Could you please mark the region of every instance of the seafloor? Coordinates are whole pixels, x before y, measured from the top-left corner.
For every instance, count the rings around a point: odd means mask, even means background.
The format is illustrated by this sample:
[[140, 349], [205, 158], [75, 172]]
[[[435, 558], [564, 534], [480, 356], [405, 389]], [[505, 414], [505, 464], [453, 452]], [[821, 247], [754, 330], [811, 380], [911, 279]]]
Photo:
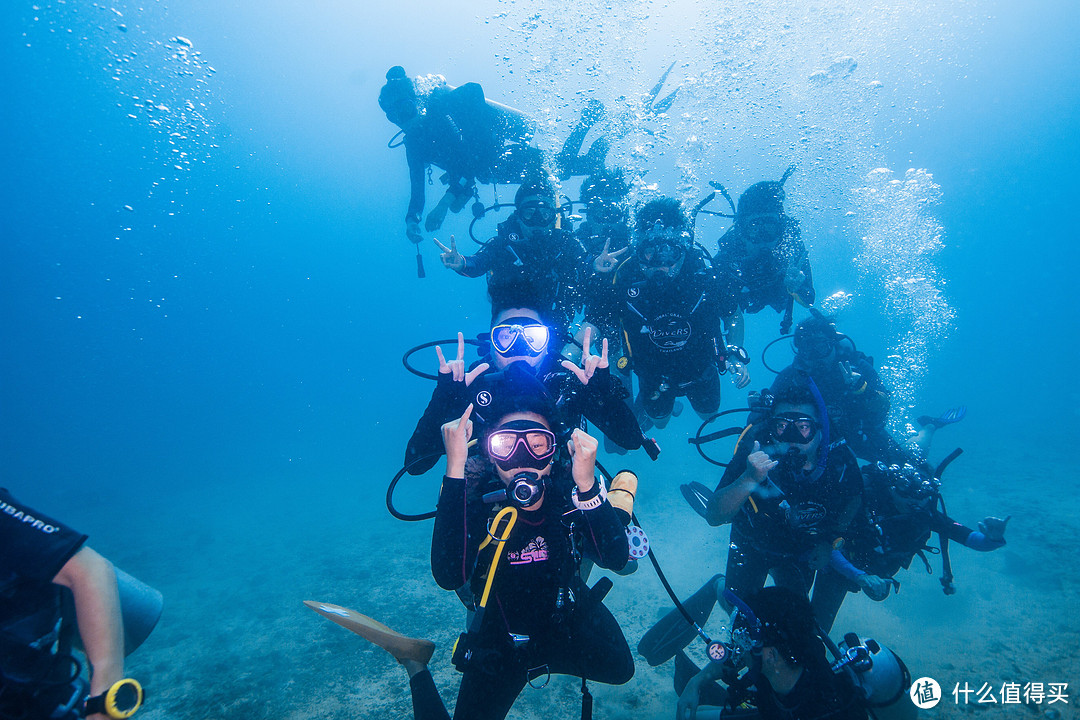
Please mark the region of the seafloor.
[[[245, 479], [208, 493], [182, 490], [148, 499], [144, 511], [113, 527], [108, 535], [149, 538], [137, 546], [106, 542], [106, 550], [122, 566], [161, 589], [168, 600], [161, 624], [145, 645], [129, 659], [131, 674], [145, 681], [149, 695], [143, 719], [164, 720], [399, 718], [412, 715], [406, 676], [389, 656], [301, 605], [308, 598], [350, 606], [405, 632], [429, 637], [439, 645], [431, 667], [445, 698], [452, 702], [459, 677], [449, 664], [449, 649], [463, 626], [464, 614], [457, 597], [436, 587], [428, 568], [430, 523], [402, 523], [380, 510], [387, 472], [358, 472], [353, 493], [334, 489], [354, 485], [348, 478], [297, 484]], [[918, 560], [901, 577], [901, 591], [881, 604], [850, 595], [834, 628], [834, 638], [849, 630], [874, 637], [900, 654], [915, 676], [934, 676], [946, 692], [945, 700], [925, 717], [1077, 717], [1078, 696], [1052, 705], [956, 704], [950, 694], [955, 684], [1067, 682], [1071, 692], [1080, 691], [1080, 626], [1077, 616], [1080, 510], [1074, 495], [1048, 496], [1056, 480], [1045, 473], [1053, 464], [1021, 442], [1006, 446], [988, 442], [968, 450], [947, 474], [945, 490], [950, 514], [972, 525], [987, 514], [1012, 514], [1005, 548], [987, 555], [952, 546], [958, 593], [946, 598], [938, 586], [939, 558], [931, 557], [936, 574], [927, 574]], [[655, 464], [642, 457], [612, 459], [612, 466], [632, 465], [641, 473], [637, 512], [674, 587], [685, 596], [724, 565], [727, 531], [709, 528], [680, 498], [678, 484], [695, 478], [714, 483], [716, 470], [679, 449]], [[671, 718], [675, 704], [670, 663], [653, 669], [640, 660], [635, 678], [624, 687], [593, 686], [596, 719]], [[652, 568], [644, 563], [634, 575], [618, 578], [606, 602], [622, 624], [631, 647], [670, 605]], [[560, 676], [543, 689], [526, 689], [510, 715], [516, 719], [578, 718], [580, 697], [576, 680]], [[691, 423], [683, 417], [660, 436], [679, 444]], [[412, 483], [427, 483], [433, 498], [438, 478], [433, 475]], [[716, 634], [723, 618], [717, 609], [708, 628]], [[697, 642], [691, 651], [701, 663], [704, 649]], [[939, 435], [940, 456], [947, 452], [945, 432]]]

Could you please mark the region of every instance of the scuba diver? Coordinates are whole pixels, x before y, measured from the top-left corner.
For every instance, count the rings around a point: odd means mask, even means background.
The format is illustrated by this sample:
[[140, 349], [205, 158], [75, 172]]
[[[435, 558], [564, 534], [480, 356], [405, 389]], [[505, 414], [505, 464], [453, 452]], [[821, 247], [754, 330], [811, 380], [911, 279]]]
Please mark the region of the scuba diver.
[[[546, 397], [510, 381], [479, 434], [471, 419], [472, 403], [460, 417], [442, 427], [447, 461], [431, 541], [431, 571], [440, 588], [455, 590], [474, 611], [467, 631], [456, 641], [451, 662], [463, 673], [453, 717], [462, 720], [498, 720], [504, 718], [527, 682], [539, 684], [553, 673], [582, 677], [583, 709], [591, 699], [584, 680], [615, 684], [626, 684], [634, 674], [634, 662], [620, 625], [601, 601], [611, 582], [605, 579], [588, 589], [578, 572], [582, 557], [610, 570], [620, 570], [629, 560], [629, 543], [625, 527], [602, 482], [595, 477], [597, 441], [579, 429], [560, 437], [558, 412]], [[361, 615], [332, 606], [308, 603], [313, 609], [390, 652], [408, 671], [416, 719], [449, 718], [427, 666], [435, 646], [429, 641], [405, 637]], [[475, 433], [483, 453], [469, 458], [468, 447]]]
[[[811, 608], [805, 596], [784, 587], [769, 586], [745, 596], [745, 603], [733, 594], [729, 596], [738, 609], [732, 621], [732, 643], [721, 660], [712, 659], [701, 671], [682, 654], [677, 661], [676, 689], [679, 693], [676, 720], [755, 717], [770, 720], [863, 720], [867, 717], [868, 689], [856, 683], [861, 679], [857, 672], [835, 672], [826, 655], [826, 647], [819, 635]], [[893, 702], [909, 702], [905, 693], [910, 682], [899, 671], [902, 666], [892, 653], [868, 639], [865, 644], [854, 645], [881, 670], [895, 670], [887, 676], [889, 689]], [[735, 675], [742, 665], [749, 666], [742, 676]], [[749, 701], [757, 711], [750, 711], [742, 704]], [[717, 684], [721, 679], [727, 688]]]
[[604, 337], [616, 337], [619, 329], [616, 314], [615, 288], [612, 279], [621, 261], [631, 250], [629, 211], [627, 197], [630, 189], [620, 168], [588, 176], [582, 183], [578, 201], [584, 205], [586, 218], [576, 229], [576, 237], [586, 251], [584, 290], [584, 317], [599, 328]]
[[[887, 465], [879, 462], [862, 468], [864, 484], [864, 511], [856, 523], [855, 530], [844, 544], [844, 556], [851, 561], [835, 563], [818, 575], [813, 598], [815, 613], [824, 629], [829, 629], [847, 593], [862, 590], [873, 600], [882, 602], [888, 595], [891, 587], [899, 587], [893, 577], [901, 569], [907, 569], [917, 554], [930, 569], [924, 554], [931, 534], [936, 532], [940, 541], [943, 569], [942, 585], [945, 594], [953, 594], [951, 563], [947, 544], [952, 541], [981, 552], [993, 551], [1005, 545], [1004, 532], [1009, 518], [986, 517], [974, 531], [946, 515], [940, 491], [941, 479], [909, 465]], [[868, 583], [864, 578], [869, 576], [880, 581]]]
[[801, 238], [798, 222], [784, 212], [783, 202], [785, 197], [783, 185], [796, 167], [791, 165], [778, 182], [759, 182], [744, 191], [739, 198], [732, 227], [720, 238], [718, 250], [713, 259], [717, 274], [723, 284], [731, 287], [737, 298], [737, 308], [725, 318], [732, 343], [742, 346], [744, 341], [744, 313], [754, 314], [769, 306], [782, 314], [781, 335], [789, 332], [794, 301], [808, 308], [816, 299], [809, 257]]
[[443, 265], [463, 276], [474, 278], [487, 274], [488, 294], [493, 306], [507, 306], [513, 298], [526, 297], [528, 306], [538, 308], [555, 319], [561, 329], [565, 331], [582, 305], [581, 286], [584, 263], [584, 250], [569, 230], [562, 227], [563, 220], [553, 186], [545, 179], [530, 179], [521, 185], [515, 194], [515, 209], [508, 219], [499, 224], [496, 236], [483, 245], [475, 255], [465, 256], [458, 251], [453, 236], [449, 248], [437, 240]]
[[[796, 327], [793, 341], [795, 356], [792, 364], [779, 372], [771, 388], [772, 395], [779, 395], [792, 386], [806, 386], [809, 380], [813, 380], [825, 401], [832, 422], [834, 439], [843, 438], [857, 457], [872, 462], [919, 465], [924, 462], [924, 448], [914, 443], [904, 448], [892, 438], [887, 429], [887, 421], [890, 408], [890, 396], [874, 367], [872, 358], [857, 350], [848, 337], [838, 332], [832, 320], [815, 311], [811, 317], [800, 322]], [[931, 423], [942, 425], [955, 422], [964, 416], [947, 413], [940, 418], [927, 420]], [[928, 441], [932, 433], [926, 433], [924, 443]], [[756, 413], [750, 417], [753, 423]]]
[[[137, 680], [125, 677], [124, 656], [137, 647], [152, 629], [160, 613], [160, 594], [117, 570], [106, 559], [86, 545], [87, 536], [27, 506], [0, 487], [0, 695], [0, 718], [51, 718], [67, 720], [83, 717], [99, 720], [132, 715], [142, 703], [143, 691]], [[135, 587], [149, 601], [134, 618], [127, 591]], [[79, 640], [90, 669], [89, 683], [81, 676], [82, 663], [71, 653]]]
[[861, 505], [862, 485], [858, 462], [842, 440], [835, 443], [820, 395], [812, 388], [791, 387], [774, 399], [770, 416], [761, 423], [749, 427], [703, 513], [710, 525], [732, 524], [725, 577], [725, 587], [741, 597], [763, 586], [769, 574], [776, 583], [807, 596], [818, 571], [835, 561], [832, 550], [847, 535]]
[[499, 308], [493, 315], [485, 357], [467, 369], [464, 358], [464, 338], [459, 332], [457, 357], [448, 362], [438, 346], [439, 373], [436, 388], [408, 443], [404, 462], [410, 474], [421, 475], [435, 465], [442, 447], [440, 426], [456, 418], [470, 402], [475, 406], [474, 417], [486, 418], [503, 387], [500, 383], [503, 376], [510, 375], [531, 383], [546, 392], [572, 426], [580, 426], [583, 417], [624, 450], [633, 450], [644, 446], [653, 459], [659, 452], [654, 442], [644, 436], [626, 399], [629, 394], [608, 369], [607, 340], [602, 340], [600, 355], [593, 355], [591, 332], [585, 337], [580, 365], [559, 358], [552, 350], [553, 331], [536, 310], [526, 307]]
[[418, 94], [416, 85], [401, 66], [393, 66], [386, 74], [386, 83], [380, 92], [378, 101], [387, 118], [401, 129], [409, 168], [411, 195], [406, 217], [406, 234], [413, 243], [419, 244], [423, 239], [419, 225], [425, 204], [429, 167], [435, 166], [446, 171], [441, 180], [448, 188], [444, 196], [427, 217], [424, 228], [430, 232], [440, 228], [448, 210], [458, 213], [476, 193], [475, 183], [519, 183], [529, 172], [538, 172], [544, 163], [542, 152], [530, 143], [535, 131], [534, 123], [519, 112], [485, 98], [482, 87], [475, 82], [452, 88], [443, 80], [428, 92]]
[[667, 423], [678, 397], [687, 396], [694, 410], [704, 417], [716, 412], [721, 402], [721, 374], [730, 371], [737, 375], [736, 386], [742, 388], [750, 381], [743, 364], [728, 356], [734, 351], [726, 345], [722, 316], [729, 312], [706, 253], [693, 242], [689, 222], [678, 200], [663, 197], [646, 203], [636, 214], [636, 248], [633, 255], [619, 266], [614, 279], [617, 316], [623, 329], [624, 357], [620, 359], [619, 369], [632, 367], [640, 385], [636, 405], [649, 421], [661, 427]]

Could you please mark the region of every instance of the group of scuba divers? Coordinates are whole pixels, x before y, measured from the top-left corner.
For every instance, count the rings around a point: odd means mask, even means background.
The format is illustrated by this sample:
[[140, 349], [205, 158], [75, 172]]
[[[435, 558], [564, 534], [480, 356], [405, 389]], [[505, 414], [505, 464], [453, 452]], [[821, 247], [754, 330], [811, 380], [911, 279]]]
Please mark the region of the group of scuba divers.
[[[485, 99], [481, 87], [414, 82], [395, 66], [378, 99], [388, 118], [402, 129], [414, 190], [406, 218], [407, 237], [419, 243], [425, 173], [438, 166], [449, 188], [424, 225], [430, 232], [473, 199], [474, 221], [489, 211], [478, 200], [474, 183], [517, 183], [512, 212], [473, 255], [438, 241], [443, 265], [464, 277], [485, 277], [492, 308], [490, 328], [477, 338], [437, 341], [410, 349], [403, 361], [413, 373], [436, 380], [435, 390], [407, 445], [404, 466], [386, 492], [388, 509], [401, 520], [434, 519], [430, 565], [438, 586], [456, 592], [467, 611], [467, 623], [450, 656], [462, 679], [452, 716], [459, 719], [504, 719], [524, 686], [541, 686], [553, 673], [581, 677], [583, 718], [592, 717], [588, 681], [624, 684], [634, 675], [634, 658], [620, 626], [602, 600], [613, 583], [608, 576], [587, 585], [593, 565], [625, 577], [648, 556], [676, 607], [642, 637], [636, 650], [652, 666], [673, 659], [678, 718], [753, 717], [797, 719], [911, 717], [917, 710], [907, 695], [912, 680], [899, 658], [874, 640], [848, 634], [838, 646], [828, 638], [835, 616], [848, 592], [884, 601], [914, 557], [941, 552], [945, 593], [954, 592], [947, 548], [950, 540], [984, 552], [1003, 546], [1007, 519], [985, 518], [974, 531], [948, 518], [939, 490], [941, 474], [959, 450], [933, 469], [925, 457], [936, 430], [964, 418], [964, 407], [919, 419], [919, 433], [900, 443], [887, 430], [890, 397], [869, 358], [816, 307], [810, 262], [796, 222], [784, 209], [784, 187], [793, 167], [778, 181], [755, 183], [734, 202], [722, 185], [712, 185], [731, 204], [731, 214], [705, 210], [715, 191], [689, 211], [675, 198], [653, 198], [631, 213], [623, 173], [605, 167], [606, 140], [602, 137], [579, 156], [586, 134], [604, 115], [604, 107], [591, 100], [557, 157], [548, 160], [519, 133], [522, 116]], [[655, 461], [660, 449], [648, 433], [679, 413], [682, 397], [705, 422], [692, 442], [706, 460], [725, 468], [715, 489], [694, 481], [680, 488], [692, 509], [712, 526], [731, 524], [727, 568], [682, 602], [666, 580], [633, 508], [639, 479], [631, 469], [610, 474], [597, 460], [598, 444], [619, 455], [641, 448]], [[408, 671], [416, 719], [451, 717], [428, 671], [434, 643], [406, 636], [348, 608], [311, 601], [311, 608], [387, 650]], [[782, 337], [791, 337], [795, 358], [768, 389], [750, 393], [748, 407], [720, 411], [722, 375], [730, 374], [737, 389], [749, 385], [742, 318], [768, 307], [780, 313]], [[414, 516], [394, 506], [394, 489], [405, 474], [422, 475], [441, 461], [446, 463], [436, 510]], [[694, 240], [695, 219], [703, 211], [733, 220], [713, 253]], [[703, 627], [716, 604], [729, 613], [730, 638], [712, 640]], [[732, 458], [721, 463], [703, 449], [719, 437], [738, 437]], [[427, 375], [409, 362], [414, 352], [435, 346], [438, 374]], [[558, 195], [554, 181], [585, 174], [577, 202]], [[749, 413], [745, 425], [708, 433], [711, 422], [734, 413]], [[697, 636], [707, 645], [707, 663], [700, 669], [685, 652]], [[790, 336], [795, 303], [809, 310]], [[664, 77], [643, 104], [655, 109], [659, 92]], [[478, 360], [466, 362], [468, 345], [478, 348]], [[941, 549], [927, 545], [936, 532]]]
[[[886, 431], [890, 398], [870, 359], [816, 307], [810, 263], [796, 223], [784, 210], [784, 184], [791, 174], [749, 187], [735, 203], [721, 185], [689, 211], [671, 197], [649, 200], [631, 216], [624, 175], [605, 167], [608, 140], [602, 136], [580, 155], [586, 134], [606, 116], [603, 107], [591, 101], [558, 155], [550, 161], [530, 143], [530, 126], [521, 114], [485, 99], [481, 86], [415, 82], [395, 66], [378, 100], [389, 119], [401, 127], [413, 182], [405, 233], [419, 244], [427, 172], [442, 167], [449, 190], [424, 223], [430, 232], [473, 199], [474, 220], [488, 212], [476, 199], [476, 183], [517, 183], [512, 212], [475, 254], [463, 255], [453, 239], [441, 248], [443, 265], [465, 277], [485, 276], [492, 307], [490, 328], [478, 338], [428, 343], [406, 353], [406, 367], [437, 385], [407, 445], [404, 465], [387, 490], [387, 507], [400, 520], [434, 520], [430, 562], [436, 584], [457, 594], [467, 611], [466, 627], [450, 657], [463, 676], [452, 716], [458, 720], [503, 719], [525, 686], [541, 687], [553, 673], [581, 677], [582, 720], [593, 716], [588, 681], [623, 685], [633, 677], [636, 662], [618, 621], [604, 604], [611, 577], [587, 584], [594, 565], [625, 577], [647, 556], [675, 607], [638, 642], [637, 651], [652, 667], [673, 659], [677, 719], [761, 717], [791, 720], [913, 717], [908, 670], [886, 646], [848, 633], [838, 646], [828, 634], [848, 592], [883, 601], [900, 585], [895, 574], [929, 552], [941, 553], [943, 590], [953, 593], [949, 542], [986, 552], [1003, 546], [1006, 519], [987, 517], [973, 531], [948, 517], [940, 492], [942, 472], [959, 450], [932, 468], [926, 455], [936, 430], [964, 418], [963, 407], [918, 419], [918, 434], [899, 443]], [[161, 595], [118, 570], [84, 544], [87, 536], [27, 506], [0, 488], [0, 720], [129, 718], [142, 705], [142, 687], [124, 674], [124, 659], [153, 629], [161, 610]], [[705, 461], [725, 468], [715, 489], [694, 481], [680, 487], [691, 508], [712, 526], [731, 525], [726, 568], [684, 601], [671, 589], [635, 512], [636, 472], [609, 473], [596, 459], [601, 440], [610, 454], [641, 450], [657, 461], [660, 447], [647, 433], [680, 412], [683, 397], [704, 420], [692, 442]], [[387, 650], [408, 671], [416, 719], [450, 718], [427, 666], [436, 647], [339, 605], [307, 601], [313, 610]], [[730, 373], [738, 389], [749, 386], [742, 317], [768, 307], [781, 314], [781, 338], [791, 338], [795, 358], [766, 390], [749, 393], [747, 407], [721, 410], [721, 378]], [[403, 476], [424, 474], [442, 460], [445, 470], [435, 511], [410, 516], [394, 507], [393, 492]], [[695, 219], [704, 212], [733, 220], [713, 253], [694, 240]], [[585, 175], [577, 202], [559, 197], [551, 176], [565, 179]], [[439, 372], [429, 375], [409, 364], [415, 351], [434, 346]], [[648, 113], [664, 113], [678, 91], [658, 100], [667, 73], [641, 104]], [[717, 604], [729, 614], [723, 639], [710, 637], [704, 626]], [[705, 451], [710, 442], [737, 437], [733, 456], [722, 462]], [[697, 637], [706, 645], [706, 663], [700, 669], [685, 651]], [[745, 412], [746, 424], [710, 432], [713, 422]], [[731, 214], [707, 210], [717, 191], [730, 202]], [[93, 671], [84, 682], [75, 650], [82, 648]], [[795, 303], [809, 310], [791, 334]], [[466, 363], [466, 346], [478, 347], [479, 359]]]

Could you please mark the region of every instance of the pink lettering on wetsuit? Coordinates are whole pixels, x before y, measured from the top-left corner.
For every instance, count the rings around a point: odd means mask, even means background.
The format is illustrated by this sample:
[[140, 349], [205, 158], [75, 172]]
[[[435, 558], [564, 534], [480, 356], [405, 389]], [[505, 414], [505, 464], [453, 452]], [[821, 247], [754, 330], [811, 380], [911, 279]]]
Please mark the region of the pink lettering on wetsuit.
[[529, 563], [547, 561], [549, 557], [547, 544], [543, 537], [538, 537], [531, 541], [520, 551], [512, 551], [508, 553], [507, 557], [510, 564], [514, 565], [531, 564]]

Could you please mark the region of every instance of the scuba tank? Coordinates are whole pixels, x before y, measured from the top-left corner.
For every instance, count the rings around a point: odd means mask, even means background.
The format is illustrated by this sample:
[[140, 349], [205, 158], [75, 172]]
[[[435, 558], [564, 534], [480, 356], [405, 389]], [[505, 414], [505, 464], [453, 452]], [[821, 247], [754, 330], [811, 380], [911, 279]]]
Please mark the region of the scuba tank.
[[917, 709], [907, 696], [911, 684], [911, 676], [903, 662], [894, 653], [871, 638], [861, 639], [854, 633], [847, 633], [840, 645], [841, 655], [832, 666], [833, 672], [847, 672], [876, 720], [912, 720], [917, 717]]

